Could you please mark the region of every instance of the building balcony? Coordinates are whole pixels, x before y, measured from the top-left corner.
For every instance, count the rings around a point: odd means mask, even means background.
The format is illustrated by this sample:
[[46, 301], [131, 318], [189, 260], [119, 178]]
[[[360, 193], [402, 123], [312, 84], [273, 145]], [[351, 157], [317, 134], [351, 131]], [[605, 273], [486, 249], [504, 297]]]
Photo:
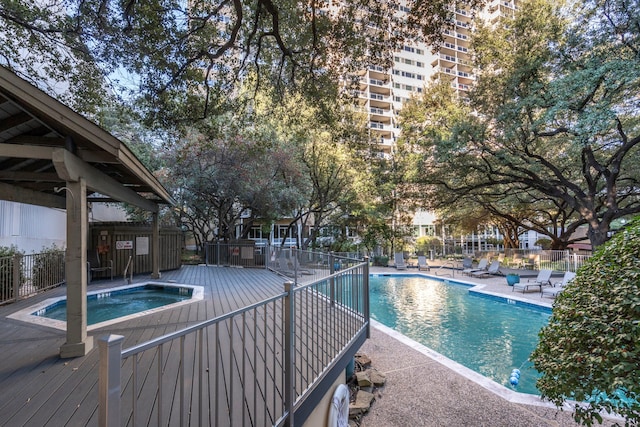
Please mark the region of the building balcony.
[[371, 116], [372, 120], [382, 122], [389, 122], [393, 116], [392, 110], [390, 108], [386, 108], [369, 107], [369, 113]]

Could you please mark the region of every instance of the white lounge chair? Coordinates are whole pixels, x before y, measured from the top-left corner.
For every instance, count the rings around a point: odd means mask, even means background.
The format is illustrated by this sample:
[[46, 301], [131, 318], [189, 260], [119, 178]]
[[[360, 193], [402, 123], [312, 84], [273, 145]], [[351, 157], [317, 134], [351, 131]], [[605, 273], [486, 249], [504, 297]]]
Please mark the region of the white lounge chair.
[[296, 277], [296, 272], [290, 269], [287, 259], [283, 257], [277, 257], [275, 260], [276, 271], [283, 275], [291, 277]]
[[474, 277], [482, 278], [494, 275], [503, 275], [503, 274], [500, 270], [500, 262], [498, 261], [493, 261], [490, 266], [486, 270], [473, 272], [470, 274]]
[[294, 271], [300, 274], [305, 275], [315, 275], [315, 272], [305, 268], [301, 266], [297, 257], [296, 256], [292, 256], [291, 260], [292, 260]]
[[407, 268], [406, 264], [404, 260], [403, 252], [399, 252], [394, 254], [394, 261], [396, 269], [401, 270], [403, 270]]
[[418, 256], [418, 269], [419, 271], [424, 270], [430, 271], [430, 267], [428, 264], [426, 260], [426, 256]]
[[526, 282], [515, 283], [512, 289], [512, 291], [516, 288], [522, 289], [523, 293], [531, 287], [538, 287], [541, 292], [543, 286], [551, 286], [550, 278], [553, 270], [547, 269], [543, 269], [538, 272], [537, 278], [532, 281], [530, 280]]
[[575, 278], [576, 273], [572, 272], [565, 272], [562, 282], [554, 283], [553, 287], [542, 289], [541, 293], [541, 297], [548, 296], [554, 298], [561, 292], [562, 292], [567, 284]]
[[461, 273], [466, 274], [470, 275], [475, 272], [481, 271], [485, 271], [487, 269], [488, 261], [486, 258], [482, 258], [479, 262], [477, 266], [475, 268], [471, 268], [463, 269]]

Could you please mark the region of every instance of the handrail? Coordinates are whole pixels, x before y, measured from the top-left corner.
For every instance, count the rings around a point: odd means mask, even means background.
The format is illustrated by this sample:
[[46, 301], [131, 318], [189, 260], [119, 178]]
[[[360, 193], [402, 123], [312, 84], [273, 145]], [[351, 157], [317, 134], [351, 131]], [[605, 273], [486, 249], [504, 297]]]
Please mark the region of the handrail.
[[[125, 407], [133, 425], [142, 420], [156, 418], [159, 424], [164, 424], [166, 417], [193, 418], [209, 417], [209, 422], [218, 425], [238, 423], [242, 426], [247, 420], [272, 425], [296, 425], [295, 413], [307, 414], [309, 407], [316, 405], [326, 381], [334, 381], [327, 376], [345, 361], [369, 335], [368, 274], [368, 259], [355, 265], [342, 268], [312, 282], [294, 287], [292, 281], [285, 282], [284, 292], [226, 314], [201, 322], [123, 350], [123, 336], [100, 337], [99, 419], [102, 426], [119, 425]], [[170, 412], [161, 402], [152, 407], [137, 403], [150, 397], [164, 403], [163, 396], [175, 396], [167, 400], [177, 407], [177, 412]], [[192, 404], [199, 408], [197, 413], [191, 413], [188, 407]], [[220, 389], [227, 390], [228, 396], [217, 397]], [[245, 402], [241, 405], [231, 404], [238, 399]], [[282, 358], [291, 350], [290, 357]], [[165, 387], [172, 387], [167, 394]]]
[[[444, 276], [448, 275], [452, 277], [455, 277], [454, 273], [457, 268], [458, 268], [456, 264], [455, 265], [452, 261], [448, 261], [444, 263], [435, 271], [435, 276]], [[439, 274], [438, 272], [444, 269], [446, 267], [450, 268], [450, 273], [446, 274]]]
[[286, 291], [282, 293], [251, 305], [208, 320], [195, 324], [185, 328], [150, 340], [146, 342], [126, 349], [122, 351], [122, 357], [123, 359], [146, 350], [168, 342], [209, 326], [229, 319], [282, 298], [286, 295]]

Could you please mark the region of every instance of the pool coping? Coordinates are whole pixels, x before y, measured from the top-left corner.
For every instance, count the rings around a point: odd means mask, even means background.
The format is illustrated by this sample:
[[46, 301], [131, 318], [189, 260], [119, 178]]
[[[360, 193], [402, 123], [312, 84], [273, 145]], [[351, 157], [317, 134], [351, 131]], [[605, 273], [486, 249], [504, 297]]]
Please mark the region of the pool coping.
[[[101, 294], [110, 292], [142, 287], [150, 285], [179, 288], [188, 288], [192, 290], [192, 298], [159, 307], [108, 320], [91, 325], [87, 325], [87, 331], [91, 331], [105, 327], [114, 324], [134, 319], [139, 317], [203, 300], [204, 296], [204, 288], [200, 286], [184, 284], [151, 281], [109, 288], [88, 292], [86, 296]], [[64, 296], [49, 298], [23, 309], [6, 316], [8, 318], [33, 324], [65, 331], [67, 330], [67, 322], [35, 315], [33, 313], [59, 302], [67, 299], [66, 294]]]

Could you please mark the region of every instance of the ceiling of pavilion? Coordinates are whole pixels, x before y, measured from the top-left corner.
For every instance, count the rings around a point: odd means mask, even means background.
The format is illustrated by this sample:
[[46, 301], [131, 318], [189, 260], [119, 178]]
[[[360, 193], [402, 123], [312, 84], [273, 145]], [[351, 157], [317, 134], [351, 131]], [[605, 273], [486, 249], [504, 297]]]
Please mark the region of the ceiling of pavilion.
[[72, 110], [33, 86], [5, 68], [0, 67], [0, 199], [61, 208], [65, 207], [65, 191], [59, 191], [66, 181], [64, 173], [60, 174], [60, 163], [72, 161], [73, 169], [87, 179], [88, 196], [102, 194], [113, 200], [125, 201], [144, 208], [157, 203], [172, 203], [171, 196], [166, 190], [123, 143], [110, 134]]

